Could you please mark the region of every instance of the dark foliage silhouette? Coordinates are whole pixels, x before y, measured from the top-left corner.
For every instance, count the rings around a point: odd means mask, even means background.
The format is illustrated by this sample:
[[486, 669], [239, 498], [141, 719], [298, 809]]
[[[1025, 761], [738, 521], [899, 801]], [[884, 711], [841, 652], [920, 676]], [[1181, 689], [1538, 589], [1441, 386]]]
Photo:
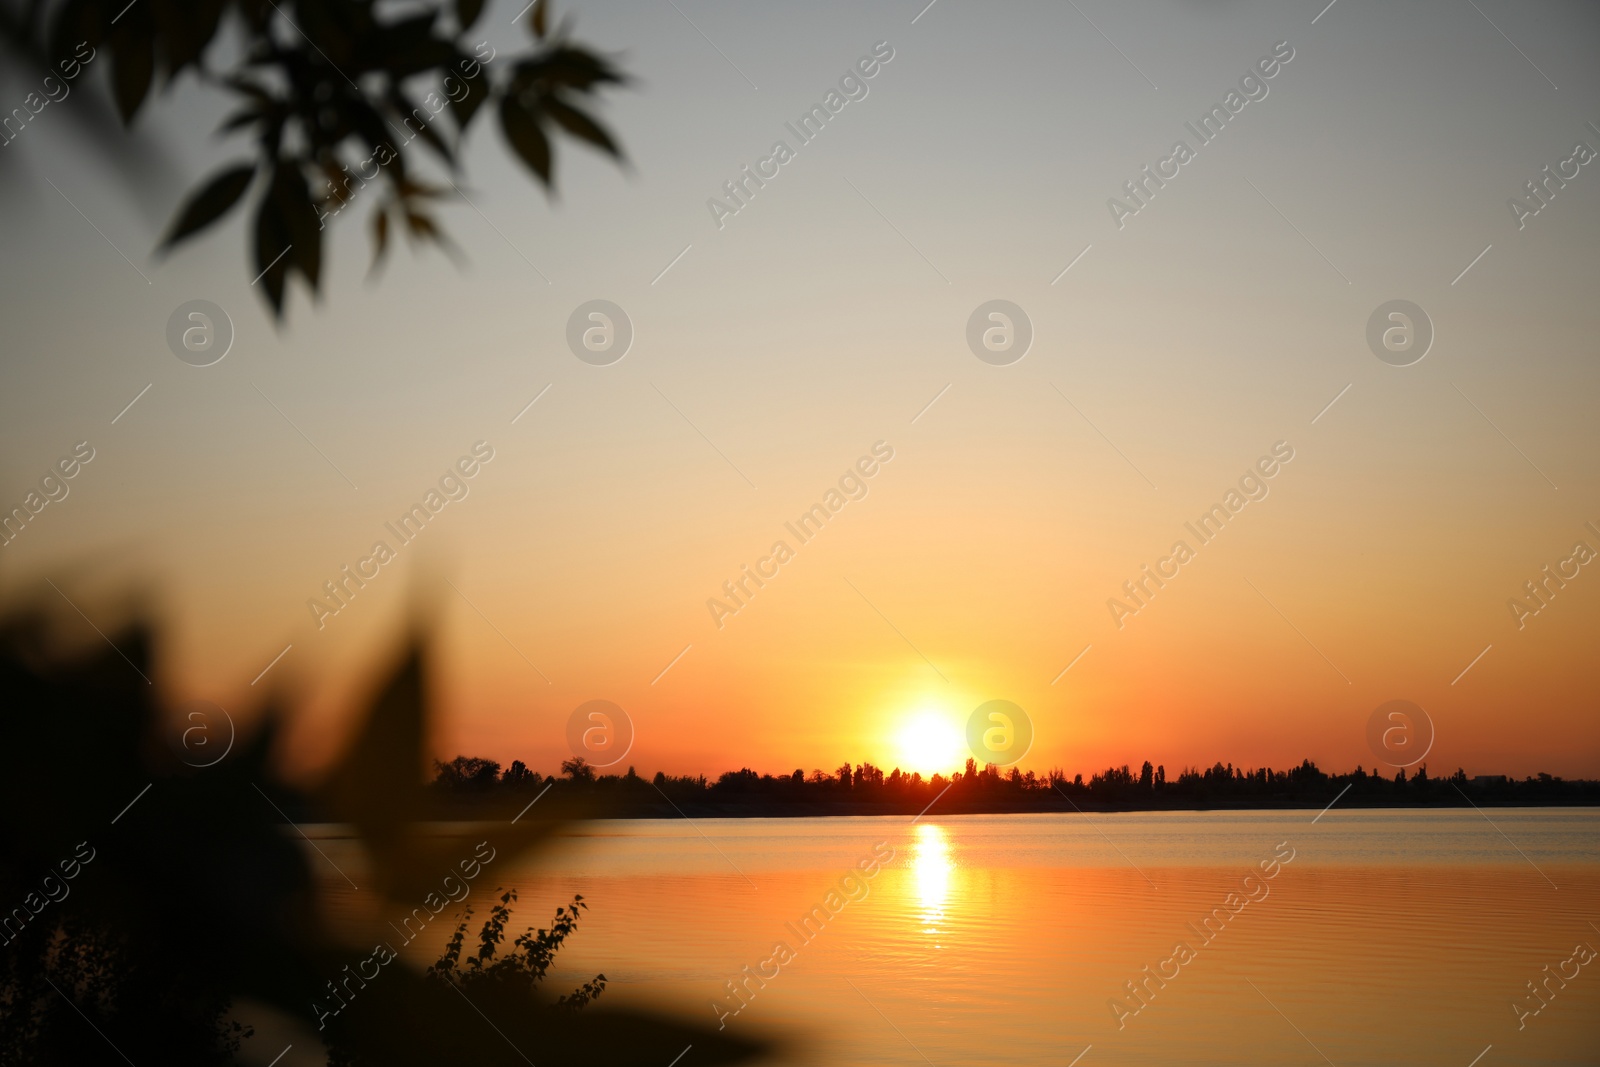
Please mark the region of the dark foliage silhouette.
[[1206, 769], [1186, 768], [1170, 780], [1164, 767], [1145, 761], [1136, 773], [1127, 764], [1082, 777], [1054, 768], [1045, 773], [979, 766], [969, 757], [964, 770], [947, 776], [883, 770], [870, 763], [843, 764], [834, 772], [794, 770], [791, 774], [760, 774], [747, 767], [717, 777], [656, 775], [647, 781], [630, 767], [625, 775], [598, 775], [580, 756], [561, 762], [561, 776], [547, 777], [517, 761], [496, 780], [486, 773], [468, 785], [450, 767], [497, 763], [459, 756], [451, 765], [440, 765], [431, 789], [439, 806], [469, 808], [485, 798], [550, 792], [542, 804], [558, 810], [568, 803], [598, 804], [607, 815], [628, 817], [916, 814], [934, 804], [936, 813], [1321, 807], [1338, 795], [1342, 806], [1372, 807], [1547, 805], [1600, 805], [1600, 781], [1568, 781], [1544, 773], [1521, 780], [1492, 775], [1470, 778], [1460, 769], [1445, 778], [1430, 776], [1425, 764], [1390, 774], [1358, 767], [1344, 774], [1328, 774], [1308, 760], [1285, 771], [1218, 764]]
[[[463, 961], [461, 955], [473, 909], [469, 907], [441, 957], [427, 972], [436, 981], [451, 982], [468, 992], [502, 986], [532, 990], [544, 980], [558, 950], [576, 928], [580, 910], [588, 909], [579, 893], [568, 906], [557, 908], [551, 927], [536, 930], [530, 927], [514, 939], [512, 950], [496, 959], [510, 920], [510, 905], [518, 899], [516, 890], [504, 890], [480, 929], [478, 950]], [[557, 1010], [576, 1011], [599, 997], [607, 981], [602, 973], [556, 1001]]]
[[[586, 110], [601, 89], [628, 80], [614, 62], [571, 40], [569, 24], [549, 25], [548, 0], [533, 3], [527, 21], [537, 46], [525, 56], [497, 56], [487, 44], [473, 44], [471, 31], [484, 11], [484, 0], [430, 0], [399, 6], [359, 0], [0, 0], [0, 45], [49, 74], [109, 64], [111, 94], [122, 122], [131, 125], [155, 91], [187, 74], [238, 104], [218, 132], [252, 137], [254, 158], [229, 165], [196, 186], [162, 242], [163, 251], [216, 223], [255, 189], [250, 277], [257, 277], [274, 315], [283, 316], [289, 279], [298, 273], [313, 295], [321, 289], [324, 226], [357, 198], [370, 201], [374, 267], [386, 254], [392, 229], [452, 250], [431, 206], [444, 196], [467, 196], [456, 183], [461, 139], [486, 105], [497, 117], [504, 140], [548, 191], [554, 183], [554, 141], [565, 134], [621, 161], [623, 155], [612, 135]], [[420, 140], [444, 168], [443, 184], [423, 178], [415, 145]], [[243, 34], [242, 48], [227, 39], [230, 27]]]
[[[514, 894], [503, 892], [472, 958], [460, 960], [460, 942], [430, 973], [391, 957], [374, 973], [372, 948], [321, 918], [312, 862], [325, 863], [287, 822], [343, 821], [356, 828], [364, 858], [360, 891], [380, 913], [403, 914], [471, 844], [417, 823], [429, 800], [423, 777], [427, 711], [421, 642], [414, 642], [373, 698], [354, 741], [319, 789], [304, 793], [288, 786], [275, 770], [277, 712], [211, 767], [190, 767], [143, 674], [152, 674], [152, 633], [141, 627], [110, 634], [117, 648], [65, 656], [51, 649], [42, 617], [21, 615], [0, 623], [0, 750], [6, 760], [0, 778], [0, 1063], [73, 1066], [103, 1064], [231, 1065], [245, 1049], [260, 1063], [279, 1053], [251, 1045], [267, 1007], [294, 1021], [297, 1047], [323, 1041], [341, 1064], [612, 1064], [667, 1061], [692, 1042], [699, 1063], [727, 1064], [753, 1059], [764, 1046], [660, 1015], [593, 1005], [605, 982], [603, 975], [561, 998], [541, 998], [538, 987], [585, 901], [561, 908], [551, 928], [521, 934], [501, 952]], [[500, 865], [552, 840], [557, 821], [536, 808], [513, 825], [503, 821], [478, 830]]]

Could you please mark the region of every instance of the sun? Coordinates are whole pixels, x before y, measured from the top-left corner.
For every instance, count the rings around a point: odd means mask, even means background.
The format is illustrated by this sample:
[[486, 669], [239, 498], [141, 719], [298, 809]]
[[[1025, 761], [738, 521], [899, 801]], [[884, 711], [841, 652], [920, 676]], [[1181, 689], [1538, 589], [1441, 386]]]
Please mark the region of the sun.
[[895, 741], [898, 763], [903, 770], [928, 775], [935, 773], [947, 773], [960, 768], [966, 755], [960, 730], [949, 714], [933, 710], [920, 710], [909, 715], [897, 731]]

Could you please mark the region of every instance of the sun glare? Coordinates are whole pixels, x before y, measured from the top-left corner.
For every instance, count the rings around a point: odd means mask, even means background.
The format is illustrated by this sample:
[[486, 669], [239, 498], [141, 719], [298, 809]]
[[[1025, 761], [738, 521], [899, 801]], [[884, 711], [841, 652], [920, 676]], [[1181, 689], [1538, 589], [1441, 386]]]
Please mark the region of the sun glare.
[[901, 727], [896, 737], [897, 758], [900, 767], [907, 772], [920, 772], [925, 775], [936, 773], [948, 773], [960, 767], [965, 757], [961, 733], [957, 726], [948, 715], [935, 711], [925, 710], [912, 714]]
[[922, 907], [924, 920], [930, 932], [937, 932], [935, 928], [944, 915], [944, 907], [950, 891], [951, 878], [954, 867], [945, 830], [936, 824], [923, 823], [918, 826], [913, 848], [912, 869], [919, 901]]

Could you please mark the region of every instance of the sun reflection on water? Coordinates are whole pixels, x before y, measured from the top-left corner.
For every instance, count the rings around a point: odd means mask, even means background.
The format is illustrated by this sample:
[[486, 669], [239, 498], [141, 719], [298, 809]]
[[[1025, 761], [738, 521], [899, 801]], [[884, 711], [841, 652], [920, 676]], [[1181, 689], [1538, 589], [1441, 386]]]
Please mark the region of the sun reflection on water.
[[923, 822], [918, 826], [911, 865], [922, 913], [925, 931], [936, 934], [945, 916], [945, 907], [955, 866], [951, 859], [948, 836], [943, 827]]

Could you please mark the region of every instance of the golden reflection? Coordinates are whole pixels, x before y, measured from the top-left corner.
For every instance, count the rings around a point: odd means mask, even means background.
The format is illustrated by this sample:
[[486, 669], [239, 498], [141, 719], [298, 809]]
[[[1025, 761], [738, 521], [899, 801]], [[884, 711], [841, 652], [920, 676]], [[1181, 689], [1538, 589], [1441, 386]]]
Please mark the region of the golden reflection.
[[943, 827], [923, 822], [917, 828], [911, 864], [924, 921], [930, 931], [936, 930], [938, 924], [944, 917], [944, 908], [949, 892], [954, 865], [950, 857], [948, 836]]

